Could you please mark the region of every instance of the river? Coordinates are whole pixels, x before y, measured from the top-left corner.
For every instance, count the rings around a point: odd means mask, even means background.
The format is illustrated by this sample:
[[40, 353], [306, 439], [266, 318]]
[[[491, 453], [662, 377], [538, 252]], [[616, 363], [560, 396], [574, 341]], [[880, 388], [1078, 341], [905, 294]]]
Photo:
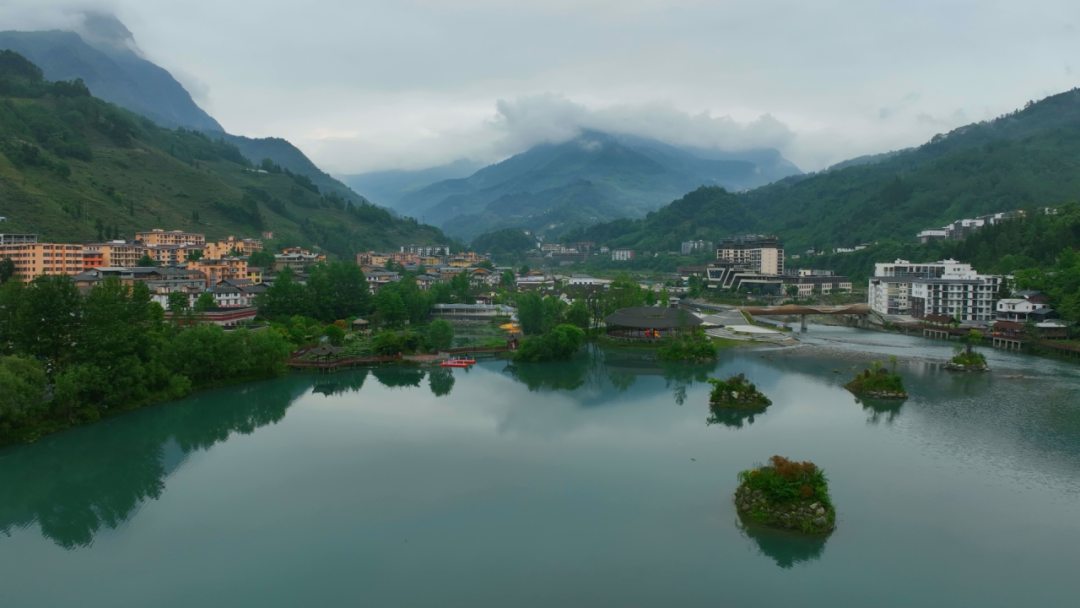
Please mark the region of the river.
[[[659, 365], [639, 351], [588, 350], [569, 363], [520, 365], [489, 359], [468, 370], [380, 368], [327, 376], [301, 375], [207, 392], [45, 438], [36, 444], [0, 449], [0, 607], [244, 606], [1074, 606], [1080, 585], [1080, 366], [985, 348], [992, 374], [962, 375], [945, 372], [936, 364], [951, 354], [949, 344], [845, 328], [812, 326], [802, 347], [725, 350], [718, 364], [706, 366]], [[808, 539], [741, 527], [731, 500], [738, 472], [775, 454], [816, 462], [826, 470], [838, 516], [837, 531], [826, 539]], [[775, 403], [762, 414], [717, 418], [709, 416], [706, 377], [746, 373]], [[911, 398], [902, 404], [860, 403], [841, 386], [860, 369], [896, 354]]]

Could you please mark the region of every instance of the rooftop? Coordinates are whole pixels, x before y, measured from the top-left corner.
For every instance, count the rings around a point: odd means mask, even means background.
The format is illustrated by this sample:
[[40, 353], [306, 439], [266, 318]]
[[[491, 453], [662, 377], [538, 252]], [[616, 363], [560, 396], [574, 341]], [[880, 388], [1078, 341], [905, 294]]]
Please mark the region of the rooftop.
[[663, 329], [695, 326], [703, 324], [702, 319], [683, 309], [652, 307], [634, 307], [618, 310], [605, 318], [605, 322], [609, 325], [615, 325], [629, 327], [655, 329]]

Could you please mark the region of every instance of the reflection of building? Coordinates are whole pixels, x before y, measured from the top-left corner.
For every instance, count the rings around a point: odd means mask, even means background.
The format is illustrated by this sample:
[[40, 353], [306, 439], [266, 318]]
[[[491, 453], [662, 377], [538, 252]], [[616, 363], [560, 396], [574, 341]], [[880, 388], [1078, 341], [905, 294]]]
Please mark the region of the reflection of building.
[[767, 237], [759, 235], [748, 235], [722, 240], [717, 247], [717, 261], [722, 262], [727, 262], [746, 265], [751, 269], [766, 275], [776, 275], [784, 273], [784, 251], [776, 237]]

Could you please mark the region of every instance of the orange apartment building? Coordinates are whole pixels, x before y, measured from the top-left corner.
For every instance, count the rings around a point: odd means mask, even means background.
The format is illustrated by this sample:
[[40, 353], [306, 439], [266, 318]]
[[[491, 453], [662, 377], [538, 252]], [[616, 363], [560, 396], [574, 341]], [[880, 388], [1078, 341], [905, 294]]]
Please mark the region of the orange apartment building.
[[233, 255], [234, 251], [243, 256], [248, 256], [258, 251], [262, 251], [263, 247], [261, 240], [257, 239], [243, 239], [229, 236], [214, 243], [205, 243], [204, 256], [213, 259], [221, 259]]
[[204, 258], [199, 260], [188, 262], [187, 270], [202, 272], [206, 278], [206, 288], [211, 288], [221, 281], [228, 279], [249, 279], [248, 267], [246, 259], [235, 257], [227, 257], [220, 259], [212, 259]]
[[158, 265], [167, 266], [175, 266], [186, 263], [188, 257], [191, 253], [203, 251], [205, 245], [195, 244], [187, 245], [147, 245], [146, 250], [146, 254], [153, 258]]
[[136, 240], [146, 245], [165, 246], [205, 245], [206, 239], [204, 234], [187, 232], [178, 230], [168, 231], [156, 228], [149, 232], [144, 232], [136, 233]]
[[101, 253], [103, 265], [110, 267], [135, 267], [142, 256], [150, 254], [148, 247], [138, 242], [130, 243], [120, 240], [89, 244], [84, 246], [86, 250]]
[[84, 271], [84, 245], [72, 244], [38, 243], [21, 243], [19, 244], [0, 245], [0, 259], [10, 258], [15, 266], [15, 271], [22, 281], [27, 283], [41, 275], [74, 275]]

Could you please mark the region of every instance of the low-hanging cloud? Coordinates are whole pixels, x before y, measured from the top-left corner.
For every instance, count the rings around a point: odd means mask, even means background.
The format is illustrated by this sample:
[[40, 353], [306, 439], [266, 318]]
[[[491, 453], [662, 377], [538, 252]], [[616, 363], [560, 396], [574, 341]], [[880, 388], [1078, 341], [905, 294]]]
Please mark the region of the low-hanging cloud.
[[680, 110], [672, 102], [660, 101], [637, 105], [623, 104], [594, 109], [560, 95], [545, 94], [523, 97], [512, 101], [502, 100], [496, 101], [496, 115], [484, 126], [501, 136], [493, 143], [493, 154], [498, 155], [514, 154], [542, 142], [556, 143], [573, 138], [585, 129], [617, 134], [634, 135], [656, 139], [670, 144], [720, 149], [734, 151], [765, 147], [783, 149], [793, 142], [796, 134], [786, 125], [767, 113], [752, 121], [741, 123], [726, 115], [714, 116], [708, 111], [693, 114]]

